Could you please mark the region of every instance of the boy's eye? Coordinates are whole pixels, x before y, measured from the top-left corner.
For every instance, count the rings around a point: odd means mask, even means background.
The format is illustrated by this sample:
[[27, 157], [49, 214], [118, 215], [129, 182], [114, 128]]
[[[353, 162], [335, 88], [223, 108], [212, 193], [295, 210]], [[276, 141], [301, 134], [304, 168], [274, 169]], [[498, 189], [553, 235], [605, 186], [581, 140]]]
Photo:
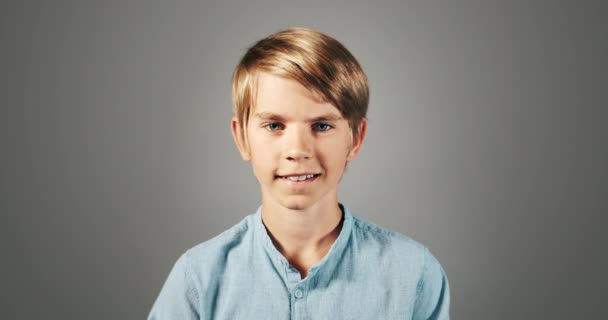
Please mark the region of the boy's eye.
[[332, 127], [331, 125], [324, 123], [317, 123], [313, 125], [314, 130], [317, 131], [327, 131], [331, 129]]
[[280, 129], [281, 128], [281, 124], [277, 122], [272, 122], [274, 123], [270, 123], [265, 126], [269, 131], [275, 131]]

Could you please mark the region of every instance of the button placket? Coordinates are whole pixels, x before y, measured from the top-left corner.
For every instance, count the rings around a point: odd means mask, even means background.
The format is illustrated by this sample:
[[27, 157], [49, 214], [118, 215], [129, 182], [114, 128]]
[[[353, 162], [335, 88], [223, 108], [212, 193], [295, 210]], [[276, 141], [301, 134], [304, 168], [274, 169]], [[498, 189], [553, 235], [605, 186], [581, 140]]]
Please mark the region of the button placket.
[[304, 283], [300, 283], [293, 288], [292, 295], [291, 299], [294, 312], [292, 319], [297, 320], [304, 319], [308, 319], [307, 315], [306, 296], [307, 285]]

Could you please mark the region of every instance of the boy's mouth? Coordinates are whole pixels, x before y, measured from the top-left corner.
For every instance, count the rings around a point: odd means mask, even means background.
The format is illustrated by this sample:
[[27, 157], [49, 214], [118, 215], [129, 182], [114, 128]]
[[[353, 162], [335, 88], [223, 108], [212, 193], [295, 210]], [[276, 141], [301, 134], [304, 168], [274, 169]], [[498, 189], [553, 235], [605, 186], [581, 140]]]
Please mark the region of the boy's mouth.
[[321, 174], [293, 174], [291, 175], [287, 175], [283, 176], [277, 175], [276, 178], [282, 179], [290, 181], [297, 182], [312, 180], [316, 179]]

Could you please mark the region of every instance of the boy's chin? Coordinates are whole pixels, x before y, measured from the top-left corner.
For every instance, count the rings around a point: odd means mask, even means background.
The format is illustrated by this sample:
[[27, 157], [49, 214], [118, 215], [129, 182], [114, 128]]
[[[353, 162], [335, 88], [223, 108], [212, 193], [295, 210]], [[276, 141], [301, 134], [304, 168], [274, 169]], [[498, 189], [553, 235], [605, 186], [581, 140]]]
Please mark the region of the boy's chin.
[[285, 208], [290, 210], [294, 210], [298, 211], [307, 209], [311, 206], [309, 204], [302, 202], [286, 202], [284, 205]]
[[283, 207], [290, 210], [294, 210], [298, 211], [301, 210], [305, 210], [309, 208], [314, 205], [314, 200], [307, 196], [289, 196], [291, 197], [287, 197], [287, 199], [283, 199], [279, 201]]

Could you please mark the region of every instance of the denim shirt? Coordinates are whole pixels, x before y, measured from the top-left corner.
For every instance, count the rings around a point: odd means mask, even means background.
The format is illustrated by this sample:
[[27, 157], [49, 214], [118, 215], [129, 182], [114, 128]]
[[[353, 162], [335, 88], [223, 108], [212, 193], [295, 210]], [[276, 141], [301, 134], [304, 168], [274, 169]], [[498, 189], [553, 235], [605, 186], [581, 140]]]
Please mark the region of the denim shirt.
[[261, 219], [261, 208], [221, 234], [188, 250], [177, 260], [149, 314], [148, 319], [394, 319], [449, 319], [449, 289], [446, 275], [438, 262], [426, 247], [401, 234], [387, 230], [352, 215], [346, 206], [339, 204], [343, 212], [343, 225], [338, 237], [325, 257], [310, 269], [304, 280], [274, 246]]

